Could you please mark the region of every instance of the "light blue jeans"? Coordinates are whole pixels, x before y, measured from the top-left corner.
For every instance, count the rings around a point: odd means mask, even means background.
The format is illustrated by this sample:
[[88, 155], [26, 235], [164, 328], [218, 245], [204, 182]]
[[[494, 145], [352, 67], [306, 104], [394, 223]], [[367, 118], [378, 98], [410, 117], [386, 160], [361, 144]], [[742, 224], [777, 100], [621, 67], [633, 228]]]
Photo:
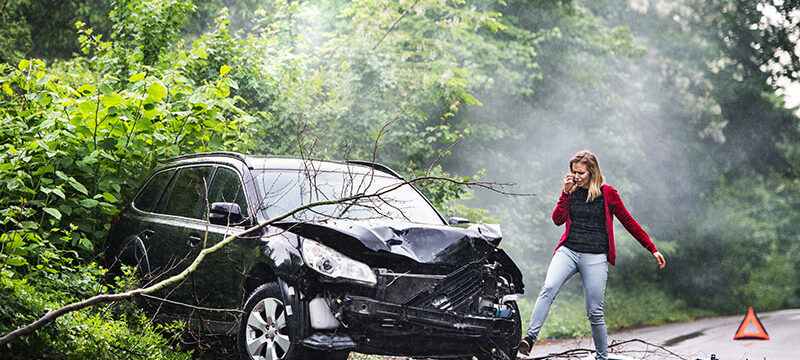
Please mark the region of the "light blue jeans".
[[607, 359], [607, 332], [604, 320], [603, 305], [604, 294], [607, 280], [608, 267], [606, 254], [595, 254], [576, 252], [562, 245], [554, 255], [549, 266], [545, 281], [535, 305], [526, 334], [535, 340], [545, 320], [554, 299], [564, 283], [576, 273], [580, 273], [585, 297], [586, 312], [591, 325], [592, 335], [597, 353], [596, 358], [603, 360]]

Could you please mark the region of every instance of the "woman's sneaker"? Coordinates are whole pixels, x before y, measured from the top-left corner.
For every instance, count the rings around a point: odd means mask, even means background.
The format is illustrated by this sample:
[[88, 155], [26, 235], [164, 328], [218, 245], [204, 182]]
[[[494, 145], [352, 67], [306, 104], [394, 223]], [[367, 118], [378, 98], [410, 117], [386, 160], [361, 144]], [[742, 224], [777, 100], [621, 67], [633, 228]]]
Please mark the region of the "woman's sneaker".
[[530, 354], [531, 349], [534, 342], [533, 338], [530, 336], [525, 336], [521, 341], [518, 348], [518, 354], [522, 355], [527, 356]]

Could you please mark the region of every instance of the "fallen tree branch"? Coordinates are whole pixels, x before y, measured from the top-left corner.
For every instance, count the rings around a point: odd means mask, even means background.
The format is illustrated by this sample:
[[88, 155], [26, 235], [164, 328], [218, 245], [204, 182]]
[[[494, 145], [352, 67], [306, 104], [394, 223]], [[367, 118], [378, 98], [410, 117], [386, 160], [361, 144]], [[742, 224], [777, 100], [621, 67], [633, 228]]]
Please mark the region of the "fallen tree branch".
[[[581, 348], [576, 348], [557, 353], [551, 353], [544, 356], [529, 358], [531, 360], [545, 360], [555, 358], [567, 358], [581, 354], [587, 354], [596, 353], [595, 349]], [[657, 348], [681, 360], [690, 360], [662, 346], [648, 342], [641, 339], [636, 338], [613, 343], [608, 346], [609, 351], [610, 350], [623, 345], [633, 343], [640, 343]], [[639, 351], [620, 350], [615, 353], [638, 352], [643, 352]], [[643, 351], [648, 353], [652, 353], [652, 351]]]
[[636, 338], [627, 340], [613, 343], [608, 347], [611, 348], [630, 343], [637, 342], [660, 349], [682, 360], [690, 360], [685, 358], [680, 355], [669, 350], [666, 347], [655, 344]]
[[140, 294], [140, 296], [150, 299], [156, 300], [160, 302], [179, 306], [189, 308], [195, 310], [200, 310], [202, 311], [213, 312], [231, 313], [240, 314], [244, 312], [239, 309], [229, 309], [211, 308], [192, 305], [151, 295], [147, 294]]
[[596, 350], [581, 348], [575, 348], [577, 349], [572, 349], [559, 353], [552, 353], [545, 356], [532, 358], [532, 360], [545, 360], [550, 359], [554, 357], [565, 357], [579, 353], [594, 353]]

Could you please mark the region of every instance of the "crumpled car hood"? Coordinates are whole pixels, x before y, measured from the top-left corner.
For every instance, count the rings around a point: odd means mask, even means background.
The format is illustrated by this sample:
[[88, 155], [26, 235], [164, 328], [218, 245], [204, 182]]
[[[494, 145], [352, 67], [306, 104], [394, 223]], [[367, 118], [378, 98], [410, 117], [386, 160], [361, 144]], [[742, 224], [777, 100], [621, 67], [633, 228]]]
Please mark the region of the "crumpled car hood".
[[497, 246], [502, 239], [499, 224], [473, 224], [466, 228], [460, 228], [441, 225], [430, 225], [396, 221], [376, 221], [327, 220], [318, 222], [279, 223], [275, 225], [302, 237], [317, 240], [343, 252], [341, 248], [357, 242], [373, 252], [386, 252], [409, 258], [419, 263], [443, 265], [457, 265], [483, 257]]

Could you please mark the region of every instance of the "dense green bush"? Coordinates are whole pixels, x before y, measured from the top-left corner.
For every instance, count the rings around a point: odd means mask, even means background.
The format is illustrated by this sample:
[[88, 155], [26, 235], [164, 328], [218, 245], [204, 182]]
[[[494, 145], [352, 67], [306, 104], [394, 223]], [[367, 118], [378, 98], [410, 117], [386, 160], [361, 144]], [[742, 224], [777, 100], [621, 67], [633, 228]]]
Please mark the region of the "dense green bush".
[[0, 181], [5, 190], [0, 197], [3, 233], [15, 241], [26, 241], [29, 233], [40, 234], [44, 240], [53, 243], [66, 243], [81, 250], [92, 251], [96, 242], [104, 238], [110, 217], [116, 210], [115, 204], [121, 199], [128, 198], [141, 181], [142, 173], [156, 165], [159, 160], [183, 153], [226, 148], [245, 148], [248, 140], [237, 130], [243, 119], [225, 119], [222, 115], [237, 110], [229, 98], [224, 74], [216, 82], [194, 87], [177, 73], [167, 71], [160, 77], [138, 73], [123, 81], [112, 77], [105, 77], [94, 83], [73, 84], [65, 81], [47, 70], [42, 62], [22, 60], [16, 68], [0, 64], [0, 85], [3, 91], [0, 113], [4, 120], [0, 125], [0, 167], [3, 171]]
[[[59, 318], [52, 324], [40, 330], [33, 336], [24, 337], [0, 349], [0, 356], [4, 359], [29, 359], [32, 355], [38, 358], [65, 359], [113, 359], [133, 357], [143, 357], [155, 359], [190, 359], [189, 354], [177, 347], [175, 339], [180, 333], [181, 325], [154, 325], [140, 313], [131, 302], [122, 302], [73, 312]], [[93, 264], [84, 265], [74, 254], [49, 246], [50, 259], [40, 263], [21, 277], [10, 276], [5, 268], [0, 289], [0, 332], [7, 333], [19, 326], [33, 321], [50, 311], [66, 304], [108, 290], [98, 282], [104, 271]], [[42, 253], [46, 249], [37, 249]]]
[[[155, 41], [137, 57], [138, 50], [103, 40], [78, 23], [82, 47], [93, 56], [49, 67], [39, 60], [22, 60], [15, 64], [0, 64], [0, 217], [0, 271], [2, 282], [0, 320], [4, 334], [45, 314], [47, 310], [106, 291], [99, 281], [104, 271], [95, 264], [104, 247], [104, 242], [111, 218], [130, 197], [148, 172], [162, 160], [179, 154], [216, 150], [247, 150], [251, 143], [243, 129], [250, 117], [236, 106], [237, 99], [230, 96], [231, 81], [228, 65], [218, 68], [215, 78], [196, 83], [172, 66], [154, 63], [174, 36], [170, 31], [140, 36], [164, 36], [163, 42]], [[1, 350], [4, 357], [29, 353], [66, 359], [134, 357], [138, 354], [158, 358], [187, 358], [172, 347], [170, 337], [180, 333], [150, 324], [128, 304], [117, 304], [104, 309], [86, 309], [62, 317], [56, 323]], [[149, 30], [177, 28], [180, 22], [146, 25]], [[125, 19], [133, 31], [145, 25], [135, 24], [133, 20], [150, 21], [152, 17]], [[139, 2], [139, 7], [126, 7], [126, 11], [143, 13], [151, 7]]]

